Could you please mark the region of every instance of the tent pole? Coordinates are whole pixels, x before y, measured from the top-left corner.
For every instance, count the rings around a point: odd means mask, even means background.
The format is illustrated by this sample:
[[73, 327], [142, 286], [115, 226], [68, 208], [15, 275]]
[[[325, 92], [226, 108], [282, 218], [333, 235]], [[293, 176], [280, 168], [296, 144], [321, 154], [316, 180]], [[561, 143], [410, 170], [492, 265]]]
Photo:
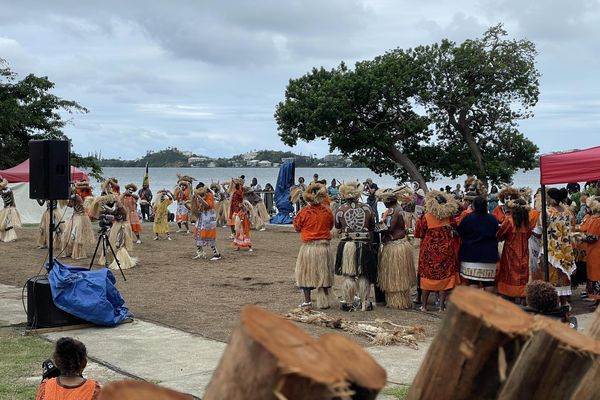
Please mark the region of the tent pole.
[[543, 258], [544, 278], [546, 282], [549, 281], [548, 253], [548, 240], [547, 228], [548, 224], [547, 217], [547, 208], [546, 193], [546, 189], [545, 185], [541, 185], [541, 191], [542, 189], [541, 198], [541, 202], [542, 214], [541, 212], [542, 220], [542, 234], [543, 254]]

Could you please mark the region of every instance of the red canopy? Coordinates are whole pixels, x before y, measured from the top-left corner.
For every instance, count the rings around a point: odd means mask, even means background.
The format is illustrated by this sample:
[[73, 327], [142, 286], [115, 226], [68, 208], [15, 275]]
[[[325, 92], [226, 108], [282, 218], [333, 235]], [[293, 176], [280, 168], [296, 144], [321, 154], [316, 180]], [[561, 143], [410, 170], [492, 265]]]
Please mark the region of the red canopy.
[[567, 183], [572, 182], [584, 182], [600, 180], [600, 146], [587, 149], [563, 153], [543, 155], [540, 158], [540, 181], [542, 185]]
[[[18, 165], [8, 169], [4, 170], [0, 170], [0, 176], [6, 179], [9, 183], [28, 182], [30, 181], [29, 176], [29, 158], [27, 160]], [[71, 180], [73, 181], [86, 179], [87, 180], [89, 179], [87, 173], [71, 165]]]

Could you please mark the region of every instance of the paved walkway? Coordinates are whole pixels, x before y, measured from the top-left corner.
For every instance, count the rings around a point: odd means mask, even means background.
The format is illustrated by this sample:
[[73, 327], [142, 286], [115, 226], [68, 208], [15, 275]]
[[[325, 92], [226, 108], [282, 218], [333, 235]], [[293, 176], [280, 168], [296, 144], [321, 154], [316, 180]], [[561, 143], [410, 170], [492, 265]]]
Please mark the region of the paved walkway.
[[[115, 379], [126, 376], [142, 379], [200, 397], [209, 381], [218, 363], [226, 344], [171, 328], [139, 320], [112, 328], [104, 328], [98, 327], [43, 334], [45, 338], [54, 341], [63, 336], [74, 337], [86, 344], [90, 358], [101, 365], [99, 369], [106, 367], [115, 372]], [[375, 346], [366, 348], [386, 370], [390, 384], [410, 384], [429, 346], [429, 342], [419, 344], [419, 349], [415, 350], [402, 346]], [[21, 289], [0, 284], [0, 325], [20, 324], [26, 322], [26, 316], [21, 303]], [[578, 316], [580, 327], [584, 329], [589, 322], [591, 314]], [[93, 376], [95, 371], [90, 370], [88, 375]]]

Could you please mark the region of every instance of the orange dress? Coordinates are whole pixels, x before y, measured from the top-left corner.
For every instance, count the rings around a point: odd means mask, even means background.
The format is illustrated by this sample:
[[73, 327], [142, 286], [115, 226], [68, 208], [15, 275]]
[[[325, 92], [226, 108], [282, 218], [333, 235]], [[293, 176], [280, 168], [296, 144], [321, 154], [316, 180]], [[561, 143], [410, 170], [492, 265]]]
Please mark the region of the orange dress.
[[132, 231], [135, 233], [140, 233], [142, 229], [141, 230], [141, 225], [139, 217], [137, 210], [137, 199], [131, 195], [126, 194], [122, 196], [121, 200], [128, 213], [128, 219], [130, 223]]
[[493, 214], [501, 225], [504, 221], [506, 217], [503, 206], [498, 205], [494, 210], [493, 209], [492, 216]]
[[215, 207], [215, 201], [214, 197], [211, 193], [207, 193], [204, 198], [205, 205], [201, 203], [200, 210], [194, 230], [194, 236], [197, 246], [210, 246], [215, 244], [217, 232], [216, 226], [217, 227]]
[[461, 214], [454, 220], [456, 220], [455, 225], [458, 226], [466, 216], [472, 213], [473, 213], [473, 209], [469, 208], [461, 212]]
[[247, 247], [251, 247], [252, 243], [250, 237], [251, 219], [249, 213], [243, 210], [239, 210], [236, 215], [235, 230], [235, 235], [232, 243], [235, 247], [242, 248]]
[[457, 262], [456, 245], [452, 233], [455, 229], [451, 226], [450, 219], [440, 220], [430, 214], [426, 213], [423, 217], [418, 220], [416, 225], [414, 237], [421, 238], [418, 269], [420, 280], [420, 285], [421, 289], [429, 291], [442, 291], [454, 288], [460, 281], [457, 271]]
[[[589, 297], [600, 301], [600, 241], [595, 241], [595, 242], [587, 244], [586, 252], [587, 274], [587, 290]], [[581, 231], [586, 233], [587, 235], [600, 237], [600, 215], [591, 215], [581, 226]]]
[[76, 387], [68, 387], [61, 385], [57, 378], [52, 378], [41, 383], [37, 392], [36, 400], [54, 400], [58, 399], [65, 400], [95, 400], [98, 398], [100, 391], [100, 385], [95, 381], [87, 378], [82, 384]]
[[532, 227], [530, 221], [517, 229], [511, 216], [509, 215], [505, 219], [496, 235], [499, 241], [505, 240], [496, 278], [498, 293], [510, 297], [525, 297], [525, 287], [529, 280], [529, 238], [532, 233]]

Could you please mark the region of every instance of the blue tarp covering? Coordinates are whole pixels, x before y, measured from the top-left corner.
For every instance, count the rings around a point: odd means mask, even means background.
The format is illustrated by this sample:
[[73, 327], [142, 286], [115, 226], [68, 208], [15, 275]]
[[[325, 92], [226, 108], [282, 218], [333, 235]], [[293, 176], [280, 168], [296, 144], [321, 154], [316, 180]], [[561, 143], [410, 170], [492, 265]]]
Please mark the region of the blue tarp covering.
[[87, 268], [63, 265], [55, 258], [53, 268], [49, 272], [48, 278], [54, 303], [57, 307], [66, 312], [94, 324], [106, 326], [115, 326], [132, 315], [124, 304], [124, 300], [115, 285], [115, 277], [109, 269], [89, 270]]
[[291, 224], [293, 220], [292, 214], [294, 210], [293, 206], [289, 200], [291, 186], [293, 186], [295, 181], [295, 162], [285, 162], [280, 167], [276, 186], [274, 199], [278, 212], [274, 217], [272, 217], [270, 222], [273, 224]]

